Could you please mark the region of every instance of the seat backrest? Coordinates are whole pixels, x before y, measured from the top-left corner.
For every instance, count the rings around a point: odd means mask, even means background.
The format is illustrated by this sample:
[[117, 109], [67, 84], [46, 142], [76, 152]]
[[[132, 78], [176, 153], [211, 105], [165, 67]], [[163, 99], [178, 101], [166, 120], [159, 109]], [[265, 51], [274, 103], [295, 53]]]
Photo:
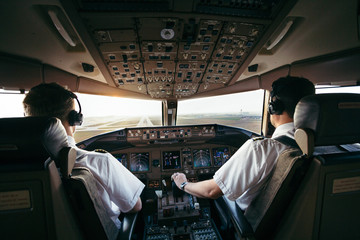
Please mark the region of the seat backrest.
[[63, 179], [65, 186], [65, 188], [71, 201], [73, 208], [77, 215], [83, 232], [86, 239], [110, 239], [112, 240], [118, 238], [119, 230], [109, 216], [100, 198], [94, 177], [90, 171], [86, 168], [75, 168], [70, 172], [68, 173], [67, 177]]
[[0, 207], [1, 239], [81, 239], [81, 236], [76, 225], [76, 221], [70, 207], [66, 201], [66, 197], [55, 162], [63, 157], [67, 158], [70, 150], [67, 143], [66, 133], [59, 120], [55, 118], [36, 118], [28, 117], [26, 118], [8, 118], [0, 119]]
[[270, 178], [267, 184], [254, 201], [249, 206], [244, 214], [254, 230], [254, 234], [257, 239], [269, 239], [274, 234], [274, 230], [286, 211], [287, 206], [289, 205], [303, 177], [304, 172], [306, 168], [308, 160], [298, 148], [289, 148], [281, 153], [273, 170]]
[[120, 230], [118, 229], [113, 221], [108, 214], [99, 194], [95, 178], [94, 177], [90, 170], [84, 167], [74, 167], [75, 159], [71, 158], [62, 158], [59, 164], [63, 182], [67, 193], [79, 222], [82, 231], [86, 239], [107, 239], [111, 240], [118, 239], [131, 239], [137, 219], [137, 213], [132, 213], [126, 214], [122, 220]]
[[298, 103], [294, 116], [294, 121], [296, 130], [295, 135], [296, 140], [303, 152], [310, 156], [311, 156], [314, 151], [314, 147], [327, 146], [333, 146], [346, 144], [359, 143], [360, 129], [359, 121], [360, 113], [360, 94], [338, 93], [340, 94], [321, 94], [309, 96], [304, 98]]

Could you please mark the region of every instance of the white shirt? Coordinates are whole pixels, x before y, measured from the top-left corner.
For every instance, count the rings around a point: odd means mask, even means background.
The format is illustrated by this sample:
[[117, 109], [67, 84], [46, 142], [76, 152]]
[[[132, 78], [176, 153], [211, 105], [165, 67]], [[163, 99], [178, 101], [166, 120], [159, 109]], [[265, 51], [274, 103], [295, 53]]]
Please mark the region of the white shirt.
[[225, 196], [229, 199], [237, 202], [237, 203], [242, 210], [245, 210], [262, 189], [276, 163], [278, 157], [280, 153], [290, 147], [272, 139], [284, 135], [294, 138], [294, 125], [292, 122], [278, 126], [274, 132], [272, 138], [266, 138], [262, 140], [256, 140], [250, 139], [243, 144], [237, 151], [215, 174], [213, 178]]
[[134, 207], [145, 185], [115, 158], [109, 153], [102, 153], [86, 151], [76, 147], [74, 138], [68, 135], [68, 141], [71, 146], [76, 148], [77, 154], [77, 158], [75, 163], [75, 167], [84, 167], [88, 168], [95, 178], [100, 197], [109, 215], [119, 229], [121, 225], [121, 223], [118, 218], [121, 212], [128, 212]]

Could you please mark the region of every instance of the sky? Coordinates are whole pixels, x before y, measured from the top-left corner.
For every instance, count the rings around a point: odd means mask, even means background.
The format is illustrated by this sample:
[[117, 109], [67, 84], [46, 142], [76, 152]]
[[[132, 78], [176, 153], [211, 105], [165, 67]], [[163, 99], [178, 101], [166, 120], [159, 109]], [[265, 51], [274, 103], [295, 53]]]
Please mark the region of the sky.
[[[108, 116], [113, 115], [120, 116], [124, 115], [128, 116], [161, 115], [161, 100], [145, 100], [129, 99], [76, 93], [77, 95], [82, 107], [82, 112], [85, 117]], [[178, 114], [205, 113], [217, 112], [218, 113], [229, 113], [252, 112], [256, 109], [261, 112], [258, 108], [262, 106], [263, 90], [252, 92], [222, 96], [179, 101], [178, 106]], [[0, 94], [0, 117], [19, 117], [23, 116], [23, 109], [22, 102], [25, 95], [19, 94]]]
[[201, 98], [190, 100], [186, 100], [178, 102], [178, 114], [201, 113], [210, 113], [214, 112], [219, 113], [237, 113], [244, 112], [257, 113], [261, 115], [263, 100], [264, 91], [262, 90], [255, 91], [240, 93], [231, 94], [213, 97]]
[[95, 95], [83, 94], [77, 93], [78, 98], [81, 104], [84, 116], [94, 117], [99, 116], [108, 116], [113, 115], [120, 116], [124, 115], [129, 116], [141, 116], [145, 115], [149, 116], [153, 115], [156, 111], [161, 113], [161, 101], [151, 100], [147, 100], [145, 103], [144, 100], [130, 99], [115, 97], [111, 97]]

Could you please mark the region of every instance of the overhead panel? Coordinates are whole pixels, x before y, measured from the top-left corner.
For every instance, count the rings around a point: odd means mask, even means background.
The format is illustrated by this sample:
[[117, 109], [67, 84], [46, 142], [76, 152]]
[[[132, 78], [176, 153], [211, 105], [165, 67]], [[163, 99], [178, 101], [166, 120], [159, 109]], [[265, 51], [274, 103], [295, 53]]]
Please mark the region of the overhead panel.
[[172, 91], [174, 82], [175, 62], [173, 61], [166, 61], [160, 60], [158, 61], [146, 61], [144, 64], [145, 74], [147, 82], [148, 92], [152, 97], [157, 98], [167, 98], [172, 96]]
[[190, 19], [189, 23], [185, 24], [184, 28], [185, 28], [179, 50], [179, 60], [186, 61], [205, 61], [209, 60], [213, 51], [214, 47], [216, 43], [222, 27], [222, 22], [215, 20], [201, 20], [198, 24], [194, 19]]
[[99, 47], [101, 53], [112, 77], [118, 87], [122, 88], [126, 85], [128, 90], [144, 93], [146, 93], [146, 87], [144, 84], [145, 78], [144, 80], [143, 64], [140, 60], [141, 56], [137, 36], [135, 29], [102, 29], [93, 31], [95, 39]]
[[231, 78], [237, 68], [238, 64], [233, 62], [218, 61], [214, 61], [209, 64], [208, 70], [207, 70], [204, 78], [204, 82], [208, 84], [215, 83], [220, 83], [224, 84], [228, 82]]
[[197, 20], [190, 18], [184, 25], [184, 29], [182, 38], [179, 44], [178, 59], [177, 69], [175, 78], [176, 82], [174, 90], [174, 96], [178, 98], [190, 96], [196, 93], [203, 78], [204, 73], [211, 58], [211, 56], [221, 31], [223, 22], [216, 20], [203, 19]]
[[247, 57], [255, 43], [258, 41], [259, 35], [263, 28], [262, 25], [237, 22], [226, 22], [222, 34], [219, 38], [215, 49], [212, 54], [211, 61], [205, 73], [204, 80], [203, 89], [199, 89], [206, 91], [211, 84], [227, 84], [232, 78], [241, 64]]
[[177, 18], [142, 18], [137, 19], [139, 36], [144, 64], [145, 77], [147, 82], [147, 87], [148, 93], [151, 97], [164, 99], [172, 97], [172, 94], [174, 85], [175, 63], [177, 58], [178, 44], [182, 29], [181, 24]]
[[193, 95], [197, 90], [203, 76], [203, 72], [206, 67], [207, 63], [206, 61], [179, 61], [177, 65], [177, 70], [175, 78], [176, 81], [173, 94], [178, 98], [181, 97]]
[[150, 95], [154, 99], [186, 98], [198, 93], [228, 86], [235, 76], [239, 76], [238, 72], [242, 65], [249, 57], [285, 0], [253, 1], [236, 0], [232, 1], [197, 0], [169, 1], [165, 0], [159, 1], [114, 1], [106, 0], [98, 2], [83, 0], [74, 0], [77, 4], [87, 30], [91, 35], [98, 48], [112, 78], [118, 88]]
[[194, 4], [195, 8], [194, 11], [202, 13], [211, 14], [215, 14], [233, 16], [246, 17], [253, 18], [251, 17], [260, 18], [269, 18], [273, 16], [277, 7], [279, 6], [280, 0], [218, 0], [194, 0]]

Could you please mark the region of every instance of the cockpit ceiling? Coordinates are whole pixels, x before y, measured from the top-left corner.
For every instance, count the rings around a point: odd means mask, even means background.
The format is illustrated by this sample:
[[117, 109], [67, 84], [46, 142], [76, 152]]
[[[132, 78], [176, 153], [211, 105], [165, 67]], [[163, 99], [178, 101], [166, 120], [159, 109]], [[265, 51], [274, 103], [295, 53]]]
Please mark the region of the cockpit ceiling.
[[195, 94], [228, 86], [236, 82], [246, 67], [244, 63], [249, 64], [261, 45], [261, 41], [270, 25], [279, 13], [286, 1], [274, 0], [250, 1], [246, 0], [230, 1], [199, 0], [175, 1], [99, 1], [81, 0], [73, 2], [77, 9], [77, 15], [72, 15], [70, 10], [67, 14], [72, 22], [76, 22], [77, 16], [85, 31], [77, 31], [87, 48], [95, 47], [97, 51], [91, 51], [96, 63], [107, 78], [108, 84], [122, 89], [149, 95], [156, 99], [183, 98], [189, 97]]

